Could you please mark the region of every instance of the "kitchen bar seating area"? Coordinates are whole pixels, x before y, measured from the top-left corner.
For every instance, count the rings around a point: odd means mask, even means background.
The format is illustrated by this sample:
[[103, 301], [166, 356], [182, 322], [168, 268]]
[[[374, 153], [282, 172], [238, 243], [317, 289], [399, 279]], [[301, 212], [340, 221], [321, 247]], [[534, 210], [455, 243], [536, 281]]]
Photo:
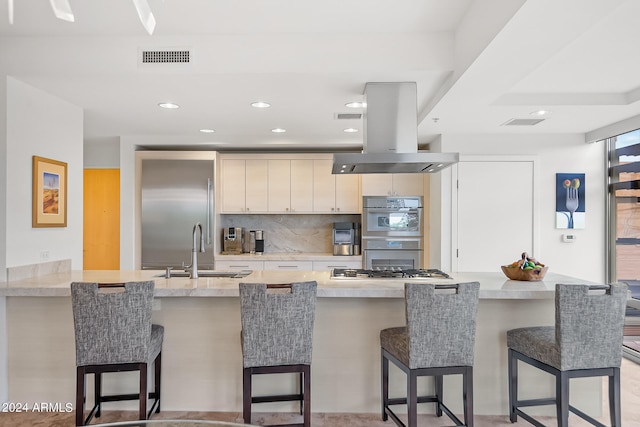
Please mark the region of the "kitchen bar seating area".
[[[322, 426], [335, 414], [360, 414], [373, 425], [380, 420], [381, 391], [379, 336], [382, 329], [405, 324], [404, 278], [369, 278], [350, 281], [331, 278], [328, 272], [285, 272], [263, 271], [241, 278], [155, 278], [155, 299], [162, 307], [162, 313], [154, 312], [154, 323], [162, 323], [166, 329], [163, 347], [163, 411], [153, 417], [175, 416], [176, 411], [237, 422], [242, 403], [240, 345], [219, 345], [219, 343], [238, 343], [241, 327], [239, 283], [290, 283], [303, 276], [317, 283], [317, 299], [314, 325], [312, 405], [311, 426]], [[448, 278], [419, 278], [416, 286], [463, 283], [474, 277], [478, 283], [477, 338], [474, 354], [474, 419], [476, 427], [485, 419], [508, 421], [507, 369], [505, 340], [508, 327], [545, 323], [554, 317], [555, 283], [583, 283], [579, 280], [551, 273], [534, 287], [511, 281], [489, 273], [450, 273]], [[72, 272], [12, 283], [3, 291], [9, 298], [10, 331], [18, 328], [27, 339], [16, 340], [17, 335], [11, 334], [11, 343], [24, 362], [39, 358], [37, 353], [20, 351], [31, 347], [38, 341], [70, 324], [69, 278], [86, 280], [93, 275], [116, 282], [153, 275], [158, 272]], [[68, 381], [63, 354], [51, 354], [52, 362], [61, 367], [45, 374], [48, 381], [59, 385], [48, 391], [49, 395], [64, 400]], [[272, 408], [258, 409], [252, 417], [253, 424], [264, 425], [291, 422], [287, 414], [300, 408], [278, 405]], [[573, 396], [588, 407], [598, 408], [602, 403], [600, 382], [589, 382]], [[451, 411], [463, 418], [461, 387], [445, 383], [443, 400], [450, 403]], [[13, 392], [24, 399], [29, 390], [20, 390], [19, 383], [28, 383], [29, 373], [21, 370], [22, 360], [12, 359], [12, 372], [20, 377]], [[279, 389], [274, 380], [262, 379], [254, 385], [260, 393], [272, 394]], [[402, 395], [407, 387], [399, 381], [402, 374], [392, 373], [390, 396]], [[553, 390], [554, 386], [534, 378], [534, 388], [530, 381], [522, 382], [535, 392]], [[36, 311], [50, 319], [46, 326], [27, 321]], [[425, 408], [417, 413], [418, 425], [433, 417], [433, 409]], [[205, 350], [194, 337], [210, 336], [211, 350]], [[128, 408], [103, 410], [102, 419], [107, 422], [109, 414]], [[137, 379], [128, 377], [123, 382], [135, 386]], [[418, 386], [428, 393], [434, 385]], [[512, 310], [518, 310], [518, 320], [511, 317]], [[407, 415], [400, 411], [399, 418]]]

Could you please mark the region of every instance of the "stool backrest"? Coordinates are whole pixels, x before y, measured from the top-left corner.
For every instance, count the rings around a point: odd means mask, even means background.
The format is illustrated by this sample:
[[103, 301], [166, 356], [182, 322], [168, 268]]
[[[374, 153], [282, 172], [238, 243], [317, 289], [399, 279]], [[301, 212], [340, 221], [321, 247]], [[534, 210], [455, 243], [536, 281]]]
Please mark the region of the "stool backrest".
[[98, 283], [71, 282], [71, 294], [74, 322], [76, 349], [76, 366], [124, 363], [139, 363], [147, 361], [151, 334], [151, 321], [154, 284], [153, 280], [143, 282], [129, 282], [116, 287], [108, 285], [101, 289]]
[[594, 288], [587, 285], [565, 284], [556, 284], [556, 339], [561, 355], [561, 366], [563, 370], [574, 369], [588, 369], [606, 367], [619, 367], [621, 363], [624, 319], [627, 295], [627, 284], [604, 285]]
[[296, 364], [311, 364], [313, 327], [316, 302], [317, 285], [315, 281], [290, 284], [272, 289], [265, 284], [239, 283], [241, 310], [243, 367], [270, 366]]
[[409, 353], [410, 367], [467, 366], [473, 366], [477, 307], [479, 295], [479, 282], [474, 282], [451, 285], [445, 285], [444, 290], [433, 284], [411, 283], [405, 283], [405, 292], [406, 310], [409, 344]]

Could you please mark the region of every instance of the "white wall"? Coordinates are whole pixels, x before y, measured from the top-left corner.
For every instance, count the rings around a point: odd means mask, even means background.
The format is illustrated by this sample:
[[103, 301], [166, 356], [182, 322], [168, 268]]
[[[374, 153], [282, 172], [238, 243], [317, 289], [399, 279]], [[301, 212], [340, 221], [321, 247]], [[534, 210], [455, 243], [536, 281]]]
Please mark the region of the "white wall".
[[[72, 259], [72, 268], [83, 268], [83, 113], [82, 109], [13, 78], [9, 77], [7, 83], [7, 178], [11, 184], [7, 187], [6, 250], [6, 266], [10, 267], [42, 262], [41, 252], [49, 252], [48, 260]], [[32, 228], [32, 158], [35, 155], [67, 163], [68, 184], [67, 189], [67, 228]]]
[[[441, 142], [443, 152], [457, 152], [468, 155], [535, 155], [538, 159], [538, 174], [536, 181], [538, 198], [535, 202], [538, 210], [538, 228], [539, 244], [535, 257], [548, 265], [552, 271], [598, 282], [605, 282], [605, 234], [606, 220], [605, 205], [606, 193], [605, 170], [605, 148], [602, 143], [584, 143], [584, 135], [443, 135]], [[568, 230], [555, 229], [555, 173], [585, 173], [586, 197], [586, 228], [571, 231], [578, 237], [574, 243], [563, 243], [560, 236]], [[450, 234], [448, 230], [442, 230], [442, 251], [449, 250], [452, 242], [445, 241]], [[451, 183], [443, 179], [442, 186], [443, 193], [450, 191]], [[486, 224], [487, 228], [501, 224]], [[515, 260], [520, 254], [514, 254]], [[451, 226], [443, 223], [443, 227]]]
[[112, 138], [105, 138], [98, 141], [94, 140], [90, 142], [85, 141], [84, 146], [84, 159], [83, 164], [85, 169], [118, 169], [120, 166], [120, 137], [114, 137]]

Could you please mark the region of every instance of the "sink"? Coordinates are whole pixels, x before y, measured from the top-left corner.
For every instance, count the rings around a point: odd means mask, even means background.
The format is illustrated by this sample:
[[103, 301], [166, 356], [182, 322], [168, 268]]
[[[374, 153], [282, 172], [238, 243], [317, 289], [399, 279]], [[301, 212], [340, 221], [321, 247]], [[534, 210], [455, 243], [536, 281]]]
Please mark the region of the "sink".
[[[251, 274], [254, 270], [227, 271], [211, 270], [203, 270], [198, 272], [198, 277], [201, 278], [242, 278], [247, 276]], [[170, 276], [173, 277], [180, 278], [189, 277], [191, 273], [184, 271], [173, 271], [172, 269]], [[161, 273], [153, 277], [166, 277], [165, 273]]]

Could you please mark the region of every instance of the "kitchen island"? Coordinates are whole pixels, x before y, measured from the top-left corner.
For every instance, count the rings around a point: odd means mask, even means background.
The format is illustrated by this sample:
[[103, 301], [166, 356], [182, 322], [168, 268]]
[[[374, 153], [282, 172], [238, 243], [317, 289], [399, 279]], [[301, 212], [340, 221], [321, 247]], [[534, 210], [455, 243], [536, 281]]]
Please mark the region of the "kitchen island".
[[[72, 281], [107, 282], [154, 280], [156, 285], [154, 321], [165, 326], [163, 354], [163, 409], [181, 411], [240, 411], [242, 399], [242, 360], [240, 346], [240, 314], [238, 297], [238, 282], [281, 283], [314, 280], [318, 282], [318, 298], [314, 331], [312, 375], [312, 411], [317, 412], [343, 412], [378, 413], [380, 409], [380, 358], [379, 333], [381, 329], [405, 324], [403, 283], [409, 279], [331, 279], [329, 272], [313, 271], [286, 272], [264, 270], [240, 279], [228, 278], [163, 278], [160, 271], [71, 271], [7, 282], [0, 289], [0, 296], [6, 296], [9, 376], [9, 397], [11, 402], [73, 402], [75, 386], [75, 349], [69, 285]], [[508, 280], [500, 273], [451, 273], [453, 279], [413, 279], [424, 283], [480, 282], [480, 301], [478, 309], [474, 377], [476, 415], [507, 414], [506, 329], [554, 323], [554, 291], [556, 283], [586, 283], [576, 278], [550, 273], [542, 282], [517, 282]], [[572, 402], [583, 408], [600, 408], [601, 390], [599, 379], [579, 379], [580, 385], [572, 388]], [[534, 393], [550, 395], [554, 389], [551, 379], [523, 366], [521, 376], [536, 378], [522, 383], [528, 386], [523, 397]], [[136, 389], [137, 376], [123, 372], [118, 383], [106, 377], [104, 387], [107, 392]], [[445, 397], [455, 411], [461, 410], [460, 379], [446, 380]], [[256, 394], [282, 390], [281, 383], [268, 375], [254, 381]], [[405, 388], [404, 375], [398, 370], [391, 370], [391, 395], [401, 395]], [[291, 407], [284, 403], [259, 405], [255, 411], [287, 410]], [[110, 404], [114, 408], [135, 408], [135, 403]], [[423, 412], [433, 412], [433, 405], [421, 405]], [[428, 390], [433, 387], [429, 380], [419, 385]]]

